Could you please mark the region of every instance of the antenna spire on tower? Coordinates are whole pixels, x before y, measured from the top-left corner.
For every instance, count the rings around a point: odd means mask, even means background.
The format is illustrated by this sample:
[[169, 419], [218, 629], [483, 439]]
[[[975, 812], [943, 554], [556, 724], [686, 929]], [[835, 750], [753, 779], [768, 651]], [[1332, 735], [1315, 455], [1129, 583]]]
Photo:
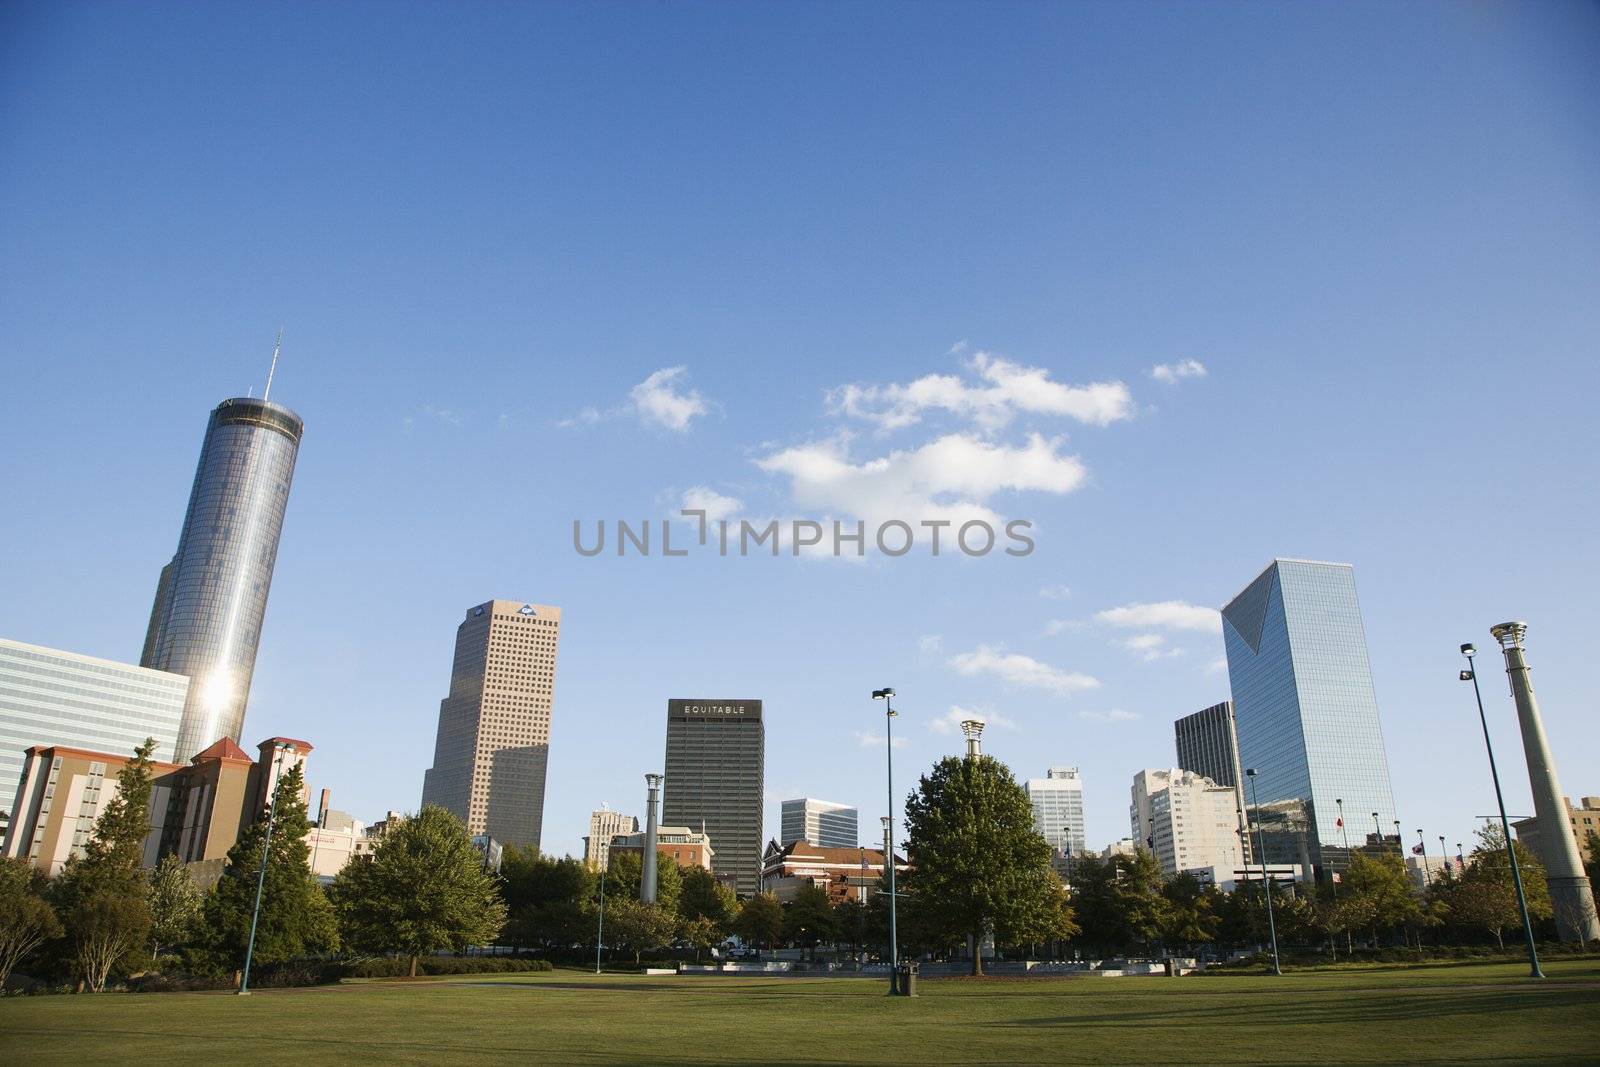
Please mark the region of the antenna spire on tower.
[[284, 328], [280, 325], [276, 338], [268, 377], [263, 396], [263, 402], [269, 401], [270, 396], [270, 389], [281, 349], [281, 344]]

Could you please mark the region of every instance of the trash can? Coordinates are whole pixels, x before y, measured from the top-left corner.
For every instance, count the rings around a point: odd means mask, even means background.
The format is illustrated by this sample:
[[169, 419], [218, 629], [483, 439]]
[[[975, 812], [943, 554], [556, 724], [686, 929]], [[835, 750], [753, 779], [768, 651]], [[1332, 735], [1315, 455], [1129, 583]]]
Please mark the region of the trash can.
[[901, 996], [913, 997], [918, 995], [916, 989], [917, 984], [918, 966], [915, 962], [908, 961], [901, 964], [899, 976], [899, 992]]

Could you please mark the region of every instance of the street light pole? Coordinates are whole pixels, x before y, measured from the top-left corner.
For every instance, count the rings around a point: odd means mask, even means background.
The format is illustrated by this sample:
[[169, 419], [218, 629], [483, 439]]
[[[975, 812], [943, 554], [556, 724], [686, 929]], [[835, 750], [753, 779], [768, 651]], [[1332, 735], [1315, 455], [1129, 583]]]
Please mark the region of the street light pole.
[[258, 880], [244, 966], [241, 975], [241, 985], [236, 995], [249, 995], [248, 985], [253, 956], [253, 951], [264, 890], [264, 883], [270, 851], [270, 845], [273, 829], [283, 753], [293, 749], [288, 743], [277, 743], [275, 747], [275, 754], [270, 785], [272, 791], [268, 809], [268, 818], [262, 849]]
[[1431, 886], [1431, 875], [1429, 871], [1426, 853], [1426, 847], [1424, 833], [1420, 827], [1417, 831], [1419, 838], [1419, 846], [1422, 850], [1420, 854], [1422, 859], [1422, 870], [1424, 874], [1425, 883], [1425, 887]]
[[1460, 679], [1472, 681], [1492, 776], [1510, 868], [1512, 875], [1528, 953], [1531, 977], [1544, 978], [1539, 962], [1524, 891], [1504, 803], [1489, 731], [1473, 660], [1477, 650], [1471, 643], [1460, 645], [1460, 651], [1468, 661], [1468, 669], [1460, 671]]
[[886, 845], [885, 864], [888, 870], [889, 882], [889, 930], [891, 947], [890, 995], [898, 994], [897, 895], [893, 832], [894, 794], [892, 779], [892, 720], [897, 714], [892, 708], [893, 688], [886, 687], [873, 691], [872, 698], [884, 700], [886, 709], [886, 758], [888, 813], [886, 817]]
[[605, 888], [606, 866], [601, 866], [600, 875], [599, 907], [598, 912], [596, 948], [596, 961], [595, 974], [600, 975], [602, 966], [603, 926], [605, 895]]
[[1271, 881], [1267, 868], [1267, 856], [1264, 843], [1264, 832], [1259, 816], [1259, 802], [1257, 776], [1255, 768], [1246, 769], [1246, 774], [1250, 781], [1253, 803], [1255, 808], [1258, 843], [1261, 850], [1261, 856], [1264, 886], [1269, 922], [1269, 929], [1272, 951], [1272, 974], [1282, 975], [1275, 929], [1275, 921], [1271, 890]]

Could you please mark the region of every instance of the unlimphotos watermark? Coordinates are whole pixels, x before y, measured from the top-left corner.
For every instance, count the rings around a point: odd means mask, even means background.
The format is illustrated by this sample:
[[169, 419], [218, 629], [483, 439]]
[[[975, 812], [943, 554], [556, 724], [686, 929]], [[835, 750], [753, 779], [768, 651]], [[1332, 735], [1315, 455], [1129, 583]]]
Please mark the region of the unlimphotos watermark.
[[[948, 553], [953, 548], [968, 557], [984, 557], [1001, 547], [1002, 532], [1006, 546], [1001, 549], [1006, 556], [1025, 557], [1034, 551], [1031, 520], [1008, 519], [1000, 531], [983, 518], [959, 522], [944, 519], [888, 520], [877, 523], [871, 533], [864, 519], [849, 523], [835, 520], [828, 524], [808, 519], [770, 520], [763, 524], [746, 520], [710, 519], [705, 509], [682, 509], [679, 514], [698, 523], [698, 544], [673, 546], [674, 519], [643, 520], [636, 526], [623, 519], [614, 520], [612, 540], [614, 555], [653, 555], [652, 529], [659, 534], [654, 555], [683, 558], [697, 548], [713, 548], [719, 556], [747, 556], [766, 552], [776, 558], [785, 547], [791, 555], [864, 556], [869, 542], [882, 556], [902, 557], [924, 542], [933, 557]], [[586, 545], [582, 519], [572, 523], [574, 549], [584, 557], [598, 557], [607, 551], [607, 519], [595, 521], [592, 543]]]

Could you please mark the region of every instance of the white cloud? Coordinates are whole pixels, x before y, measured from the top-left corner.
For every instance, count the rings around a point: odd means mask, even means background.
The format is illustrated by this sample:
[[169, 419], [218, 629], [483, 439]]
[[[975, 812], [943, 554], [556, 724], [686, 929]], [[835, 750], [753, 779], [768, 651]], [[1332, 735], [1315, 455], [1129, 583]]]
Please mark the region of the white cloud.
[[1047, 369], [1024, 366], [980, 350], [966, 363], [979, 380], [975, 383], [958, 375], [927, 375], [906, 384], [870, 385], [850, 384], [831, 390], [828, 399], [838, 413], [868, 421], [887, 431], [918, 423], [926, 412], [943, 411], [970, 420], [987, 433], [1003, 428], [1017, 413], [1064, 417], [1099, 427], [1134, 415], [1132, 395], [1120, 380], [1073, 385], [1052, 380]]
[[1015, 720], [991, 710], [981, 710], [952, 705], [945, 714], [927, 721], [926, 725], [931, 731], [941, 734], [960, 733], [961, 723], [968, 720], [976, 720], [991, 726], [1011, 730], [1015, 730], [1019, 728]]
[[1138, 655], [1146, 662], [1183, 655], [1183, 649], [1165, 647], [1166, 638], [1161, 634], [1147, 633], [1133, 636], [1119, 642], [1123, 648]]
[[[859, 747], [865, 748], [876, 747], [883, 747], [886, 739], [884, 734], [859, 731], [851, 731]], [[896, 737], [893, 742], [893, 748], [903, 748], [906, 743], [904, 737]]]
[[1079, 711], [1079, 718], [1087, 721], [1110, 722], [1125, 722], [1137, 720], [1141, 717], [1138, 713], [1128, 711], [1121, 709], [1113, 709], [1103, 712], [1093, 711]]
[[1222, 655], [1217, 657], [1205, 666], [1205, 673], [1209, 675], [1222, 674], [1227, 672], [1228, 668], [1226, 656]]
[[923, 635], [919, 640], [919, 650], [922, 655], [927, 656], [942, 654], [943, 648], [942, 635]]
[[1065, 632], [1082, 630], [1085, 624], [1078, 620], [1064, 619], [1049, 619], [1046, 624], [1041, 636], [1046, 637], [1055, 637]]
[[460, 426], [463, 420], [461, 413], [452, 409], [437, 407], [433, 405], [424, 405], [417, 409], [416, 413], [405, 416], [402, 420], [402, 428], [408, 432], [414, 428], [420, 418], [439, 422], [452, 426]]
[[1080, 691], [1098, 688], [1101, 684], [1098, 679], [1080, 672], [1063, 670], [1021, 654], [1007, 653], [987, 645], [980, 645], [976, 650], [958, 654], [949, 661], [949, 665], [964, 676], [994, 675], [1010, 686], [1039, 689], [1063, 696]]
[[1062, 439], [1030, 434], [1026, 446], [1016, 448], [993, 444], [973, 435], [950, 434], [912, 450], [900, 450], [858, 463], [850, 458], [847, 438], [786, 448], [755, 461], [764, 472], [788, 476], [792, 498], [798, 506], [827, 513], [841, 513], [879, 523], [893, 518], [913, 524], [924, 519], [951, 521], [940, 543], [954, 548], [955, 531], [963, 522], [981, 518], [999, 532], [1002, 520], [983, 503], [1002, 490], [1070, 493], [1087, 480], [1087, 469], [1076, 456], [1061, 453]]
[[1146, 628], [1200, 631], [1214, 633], [1221, 633], [1221, 616], [1217, 610], [1174, 600], [1154, 603], [1135, 603], [1099, 612], [1094, 617], [1097, 622], [1120, 628]]
[[1042, 598], [1056, 600], [1068, 599], [1071, 595], [1069, 587], [1062, 585], [1055, 585], [1039, 588], [1038, 595]]
[[686, 374], [686, 366], [676, 366], [656, 371], [629, 391], [632, 407], [643, 421], [655, 423], [677, 432], [687, 432], [693, 419], [707, 413], [709, 405], [697, 390], [680, 391], [677, 384]]
[[1154, 379], [1167, 385], [1176, 384], [1180, 379], [1204, 377], [1209, 373], [1203, 363], [1191, 358], [1168, 364], [1160, 364], [1152, 367], [1148, 373]]
[[736, 516], [742, 507], [742, 502], [738, 499], [723, 495], [705, 486], [695, 486], [683, 492], [681, 506], [684, 510], [699, 510], [705, 512], [705, 521], [709, 524]]

